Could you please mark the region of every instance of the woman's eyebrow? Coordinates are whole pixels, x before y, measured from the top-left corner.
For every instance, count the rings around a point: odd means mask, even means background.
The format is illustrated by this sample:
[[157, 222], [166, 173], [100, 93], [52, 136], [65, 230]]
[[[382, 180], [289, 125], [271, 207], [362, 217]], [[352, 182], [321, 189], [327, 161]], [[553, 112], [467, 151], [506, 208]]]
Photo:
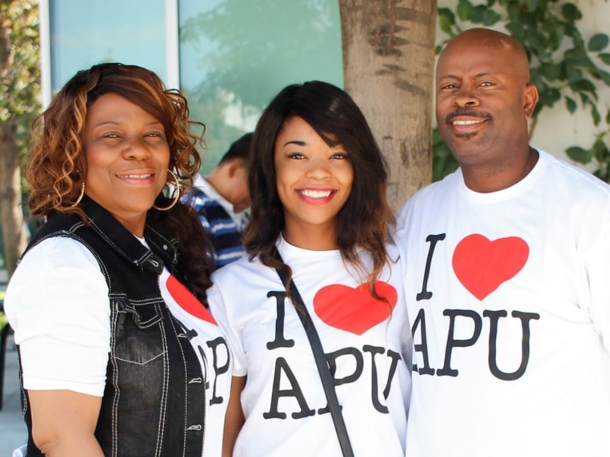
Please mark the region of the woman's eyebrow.
[[305, 146], [307, 143], [305, 141], [301, 140], [289, 140], [283, 145], [284, 147], [290, 144], [295, 144], [299, 146]]

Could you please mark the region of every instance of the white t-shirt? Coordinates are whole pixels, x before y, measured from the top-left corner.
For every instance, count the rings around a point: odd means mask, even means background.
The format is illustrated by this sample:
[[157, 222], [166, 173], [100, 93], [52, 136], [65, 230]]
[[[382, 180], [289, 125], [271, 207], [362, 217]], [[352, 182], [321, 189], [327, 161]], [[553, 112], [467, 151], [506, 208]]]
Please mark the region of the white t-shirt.
[[[335, 456], [341, 452], [330, 414], [321, 412], [327, 402], [307, 336], [292, 304], [284, 298], [284, 288], [275, 270], [243, 258], [213, 273], [214, 286], [208, 291], [210, 306], [221, 327], [225, 327], [230, 346], [235, 354], [235, 376], [248, 376], [241, 398], [246, 420], [236, 443], [234, 457]], [[278, 247], [283, 259], [292, 268], [295, 282], [313, 320], [338, 384], [336, 390], [355, 456], [404, 456], [408, 402], [410, 389], [410, 365], [411, 342], [402, 290], [399, 263], [387, 266], [378, 281], [378, 289], [389, 298], [389, 303], [375, 300], [361, 287], [357, 274], [349, 274], [338, 251], [309, 251], [292, 246], [280, 239]], [[362, 254], [366, 265], [370, 265], [369, 255]], [[395, 248], [390, 247], [393, 258], [398, 259]]]
[[399, 230], [396, 237], [405, 265], [405, 287], [410, 320], [413, 328], [413, 384], [407, 443], [407, 457], [471, 457], [610, 456], [610, 237], [610, 187], [588, 173], [540, 151], [538, 163], [524, 180], [502, 191], [484, 194], [468, 190], [459, 171], [417, 193], [399, 213]]
[[[6, 313], [15, 332], [15, 342], [19, 345], [24, 388], [28, 390], [69, 390], [95, 396], [103, 396], [106, 380], [106, 372], [110, 348], [110, 309], [107, 284], [93, 255], [84, 245], [70, 238], [54, 237], [43, 241], [25, 255], [11, 279], [5, 298]], [[190, 341], [199, 357], [208, 386], [206, 390], [205, 433], [204, 457], [216, 457], [221, 455], [224, 418], [229, 395], [232, 369], [228, 346], [216, 322], [209, 312], [186, 288], [164, 269], [159, 281], [162, 296], [171, 313], [189, 331]]]

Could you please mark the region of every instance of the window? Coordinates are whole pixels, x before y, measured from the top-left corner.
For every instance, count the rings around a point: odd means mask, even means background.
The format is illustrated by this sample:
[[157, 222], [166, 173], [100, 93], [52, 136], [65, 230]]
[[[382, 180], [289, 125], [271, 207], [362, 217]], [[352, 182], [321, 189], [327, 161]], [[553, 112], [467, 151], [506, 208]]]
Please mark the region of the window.
[[261, 111], [275, 94], [288, 84], [318, 79], [342, 86], [343, 81], [339, 8], [337, 0], [157, 0], [41, 0], [41, 41], [43, 52], [43, 92], [45, 107], [50, 101], [51, 95], [64, 85], [77, 71], [103, 61], [115, 61], [143, 66], [157, 73], [170, 89], [178, 86], [188, 99], [192, 118], [205, 124], [207, 148], [204, 160], [204, 173], [213, 167], [235, 139], [254, 128]]

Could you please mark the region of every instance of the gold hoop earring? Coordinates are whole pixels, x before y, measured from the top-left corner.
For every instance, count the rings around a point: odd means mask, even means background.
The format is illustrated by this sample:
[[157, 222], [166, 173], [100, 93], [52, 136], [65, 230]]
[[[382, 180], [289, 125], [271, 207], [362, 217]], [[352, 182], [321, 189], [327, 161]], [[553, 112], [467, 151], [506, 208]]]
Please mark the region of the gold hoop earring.
[[81, 201], [85, 193], [85, 182], [83, 182], [81, 187], [81, 191], [80, 194], [77, 199], [70, 207], [73, 208], [77, 207]]
[[178, 201], [180, 197], [180, 183], [175, 173], [168, 169], [168, 173], [172, 176], [175, 182], [175, 196], [171, 204], [168, 206], [164, 208], [159, 207], [153, 204], [153, 208], [154, 208], [160, 211], [166, 211], [174, 207]]

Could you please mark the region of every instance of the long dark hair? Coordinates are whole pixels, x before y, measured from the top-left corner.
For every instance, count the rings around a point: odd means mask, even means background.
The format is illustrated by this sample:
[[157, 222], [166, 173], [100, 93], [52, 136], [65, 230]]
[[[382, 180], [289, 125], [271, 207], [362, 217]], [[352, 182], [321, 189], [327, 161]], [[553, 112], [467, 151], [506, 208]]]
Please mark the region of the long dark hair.
[[389, 226], [394, 223], [393, 215], [386, 198], [387, 176], [386, 163], [362, 112], [346, 92], [331, 84], [318, 81], [312, 81], [288, 86], [278, 93], [262, 114], [255, 129], [251, 151], [249, 175], [249, 187], [252, 199], [251, 218], [245, 236], [245, 245], [251, 259], [258, 255], [261, 262], [267, 266], [286, 269], [290, 274], [290, 268], [273, 259], [276, 241], [284, 227], [284, 210], [277, 191], [274, 161], [275, 142], [279, 132], [286, 121], [295, 116], [302, 117], [330, 147], [340, 144], [347, 150], [353, 168], [353, 182], [350, 196], [338, 215], [337, 245], [345, 262], [363, 271], [364, 267], [357, 253], [359, 247], [371, 253], [373, 260], [373, 270], [367, 272], [370, 291], [388, 258], [385, 243], [388, 237]]
[[[69, 80], [53, 99], [49, 106], [37, 119], [34, 126], [32, 148], [25, 167], [25, 176], [30, 186], [29, 206], [33, 215], [49, 216], [55, 213], [76, 213], [86, 222], [85, 214], [80, 206], [72, 206], [78, 197], [87, 173], [87, 163], [81, 136], [89, 106], [104, 94], [115, 93], [135, 104], [152, 115], [163, 124], [170, 152], [169, 168], [175, 171], [180, 181], [180, 191], [184, 192], [192, 186], [193, 178], [201, 166], [201, 159], [196, 148], [204, 139], [190, 132], [190, 125], [197, 124], [204, 130], [203, 124], [189, 120], [188, 101], [176, 90], [166, 90], [161, 80], [154, 72], [138, 66], [115, 63], [103, 63], [79, 72]], [[169, 211], [161, 212], [154, 209], [149, 209], [149, 219], [155, 219], [180, 240], [180, 269], [189, 282], [189, 286], [200, 299], [205, 298], [205, 289], [210, 286], [209, 274], [212, 270], [209, 255], [211, 243], [203, 230], [193, 225], [196, 217], [189, 215], [190, 207], [179, 203]], [[157, 197], [156, 206], [167, 207], [173, 201], [162, 193]], [[174, 183], [169, 182], [165, 189], [170, 189]]]

